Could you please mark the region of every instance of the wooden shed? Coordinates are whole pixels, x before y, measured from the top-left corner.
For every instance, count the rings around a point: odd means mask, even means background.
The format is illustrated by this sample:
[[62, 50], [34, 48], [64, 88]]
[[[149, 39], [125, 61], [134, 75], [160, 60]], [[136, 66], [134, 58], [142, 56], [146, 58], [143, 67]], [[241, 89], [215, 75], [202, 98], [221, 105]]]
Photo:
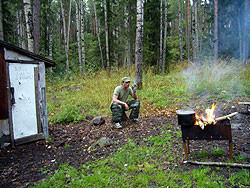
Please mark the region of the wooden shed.
[[45, 78], [45, 67], [55, 66], [55, 63], [51, 60], [13, 45], [0, 40], [0, 144], [9, 143], [13, 146], [37, 140], [42, 139], [48, 136], [48, 129], [47, 112], [46, 101]]

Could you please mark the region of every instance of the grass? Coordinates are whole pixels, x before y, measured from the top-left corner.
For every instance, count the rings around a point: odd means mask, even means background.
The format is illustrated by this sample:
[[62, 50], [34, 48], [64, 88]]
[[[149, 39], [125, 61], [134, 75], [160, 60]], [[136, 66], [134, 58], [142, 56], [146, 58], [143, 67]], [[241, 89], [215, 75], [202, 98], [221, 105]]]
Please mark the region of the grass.
[[[40, 188], [53, 187], [215, 187], [213, 188], [232, 186], [243, 186], [250, 185], [249, 171], [244, 170], [238, 173], [231, 173], [228, 178], [220, 174], [220, 168], [216, 168], [215, 172], [209, 167], [198, 167], [197, 169], [185, 171], [181, 164], [176, 163], [176, 157], [180, 157], [178, 153], [174, 153], [175, 150], [171, 148], [172, 143], [178, 140], [173, 136], [178, 132], [167, 128], [168, 129], [164, 131], [158, 136], [153, 136], [146, 138], [144, 142], [138, 145], [136, 142], [129, 139], [127, 144], [122, 147], [117, 149], [112, 155], [104, 159], [96, 160], [84, 164], [78, 169], [72, 167], [66, 164], [61, 165], [59, 170], [56, 171], [55, 174], [40, 184], [36, 184], [34, 187]], [[170, 162], [166, 166], [166, 161]], [[42, 172], [46, 172], [45, 168]], [[172, 150], [171, 153], [167, 150]]]
[[[211, 100], [221, 99], [230, 100], [237, 98], [248, 98], [250, 95], [250, 68], [241, 66], [239, 62], [233, 61], [231, 63], [225, 62], [221, 62], [213, 65], [209, 62], [203, 62], [203, 64], [194, 64], [186, 68], [187, 64], [178, 64], [172, 65], [171, 72], [166, 75], [155, 75], [151, 68], [144, 71], [143, 78], [143, 89], [136, 92], [141, 100], [141, 114], [146, 115], [153, 111], [157, 113], [162, 110], [173, 109], [179, 104], [185, 104], [195, 96], [198, 97], [206, 96]], [[58, 123], [64, 123], [77, 122], [86, 118], [86, 116], [110, 116], [110, 105], [113, 93], [115, 87], [121, 83], [121, 78], [129, 75], [128, 70], [113, 71], [109, 75], [104, 71], [89, 74], [79, 75], [68, 74], [63, 78], [55, 78], [51, 79], [47, 78], [47, 103], [49, 120], [51, 124]], [[134, 75], [134, 70], [131, 71], [131, 79], [135, 80]]]
[[[58, 170], [51, 176], [41, 183], [34, 186], [39, 188], [48, 187], [235, 187], [233, 186], [245, 187], [250, 185], [249, 179], [249, 171], [243, 170], [237, 173], [232, 172], [227, 168], [229, 176], [221, 174], [221, 168], [199, 167], [193, 170], [185, 170], [178, 160], [183, 157], [178, 154], [177, 150], [183, 148], [175, 147], [175, 144], [181, 136], [181, 131], [173, 131], [171, 125], [163, 125], [165, 128], [160, 135], [144, 138], [144, 142], [138, 145], [135, 140], [128, 139], [127, 144], [117, 150], [105, 159], [95, 160], [82, 165], [79, 169], [74, 168], [66, 164], [62, 164]], [[189, 102], [194, 96], [199, 97], [207, 95], [210, 100], [222, 99], [229, 100], [233, 98], [248, 98], [250, 93], [250, 67], [242, 67], [238, 62], [234, 61], [230, 63], [224, 61], [211, 67], [209, 61], [186, 70], [187, 64], [176, 64], [171, 68], [171, 72], [166, 75], [155, 75], [151, 69], [144, 70], [143, 77], [143, 89], [138, 91], [137, 93], [141, 100], [141, 115], [163, 114], [168, 113], [168, 109], [174, 111], [177, 105], [181, 103], [183, 105]], [[69, 74], [62, 78], [47, 79], [48, 118], [51, 124], [56, 123], [73, 123], [85, 119], [86, 116], [110, 116], [110, 111], [109, 107], [114, 89], [119, 84], [122, 77], [130, 75], [127, 70], [115, 71], [113, 70], [110, 75], [103, 71], [90, 74], [78, 75]], [[224, 154], [224, 150], [220, 148], [215, 148], [212, 152], [208, 153], [204, 152], [199, 155], [204, 158], [209, 155], [219, 156]], [[134, 72], [132, 69], [131, 77], [134, 81]], [[41, 169], [42, 172], [46, 173], [48, 169]], [[71, 145], [65, 145], [68, 149]]]

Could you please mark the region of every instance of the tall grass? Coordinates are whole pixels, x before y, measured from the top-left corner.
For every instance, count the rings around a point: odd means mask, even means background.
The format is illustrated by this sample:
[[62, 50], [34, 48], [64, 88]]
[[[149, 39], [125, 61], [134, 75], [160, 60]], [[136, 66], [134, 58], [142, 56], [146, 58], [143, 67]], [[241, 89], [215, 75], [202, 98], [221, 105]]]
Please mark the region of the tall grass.
[[[217, 64], [209, 62], [197, 63], [187, 67], [187, 63], [172, 64], [169, 74], [163, 75], [155, 74], [152, 67], [145, 69], [143, 73], [143, 89], [136, 92], [141, 101], [141, 114], [148, 112], [145, 103], [153, 108], [167, 108], [188, 102], [191, 97], [195, 96], [199, 97], [205, 95], [212, 98], [231, 100], [235, 98], [243, 97], [247, 98], [250, 94], [250, 68], [241, 66], [239, 62], [233, 61], [231, 62], [221, 62]], [[121, 84], [122, 77], [131, 75], [132, 83], [135, 79], [134, 67], [130, 74], [128, 70], [112, 70], [109, 76], [105, 71], [86, 73], [82, 75], [69, 73], [63, 78], [59, 78], [47, 79], [48, 114], [50, 123], [75, 122], [85, 119], [88, 116], [110, 116], [110, 105], [114, 89], [116, 86]]]
[[209, 61], [204, 61], [201, 63], [194, 63], [187, 69], [183, 71], [183, 74], [188, 86], [188, 92], [199, 96], [203, 95], [207, 95], [213, 98], [220, 98], [232, 100], [238, 97], [249, 97], [250, 92], [249, 77], [249, 67], [244, 67], [243, 64], [235, 60], [229, 61], [221, 61], [217, 62]]

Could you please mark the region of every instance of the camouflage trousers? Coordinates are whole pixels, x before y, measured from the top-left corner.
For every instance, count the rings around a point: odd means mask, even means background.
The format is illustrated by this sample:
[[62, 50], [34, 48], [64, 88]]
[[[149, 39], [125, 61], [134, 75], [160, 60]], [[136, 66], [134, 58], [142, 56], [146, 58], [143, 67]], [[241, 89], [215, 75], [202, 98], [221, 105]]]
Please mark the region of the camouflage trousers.
[[[127, 118], [125, 111], [125, 107], [124, 106], [117, 103], [113, 103], [111, 106], [112, 116], [112, 121], [116, 123], [119, 122], [126, 120]], [[128, 101], [127, 103], [129, 107], [129, 111], [131, 108], [131, 112], [129, 118], [132, 119], [138, 118], [139, 114], [140, 104], [140, 100], [137, 99], [137, 100]]]

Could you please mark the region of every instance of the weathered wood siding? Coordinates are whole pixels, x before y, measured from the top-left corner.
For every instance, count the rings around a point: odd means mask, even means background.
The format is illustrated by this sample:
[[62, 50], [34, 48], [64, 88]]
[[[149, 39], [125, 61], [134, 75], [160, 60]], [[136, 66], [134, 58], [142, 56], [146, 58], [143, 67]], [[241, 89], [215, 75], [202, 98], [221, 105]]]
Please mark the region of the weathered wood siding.
[[4, 51], [3, 47], [0, 47], [0, 120], [8, 119], [8, 109], [7, 92], [7, 85], [6, 68], [6, 63], [4, 59]]

